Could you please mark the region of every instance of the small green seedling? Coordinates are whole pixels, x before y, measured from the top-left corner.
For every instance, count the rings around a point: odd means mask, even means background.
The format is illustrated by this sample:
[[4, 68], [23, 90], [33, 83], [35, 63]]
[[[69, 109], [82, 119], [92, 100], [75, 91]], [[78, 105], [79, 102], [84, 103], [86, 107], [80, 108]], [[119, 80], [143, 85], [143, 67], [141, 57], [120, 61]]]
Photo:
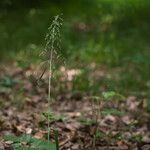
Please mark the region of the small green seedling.
[[63, 122], [67, 119], [66, 118], [64, 115], [56, 115], [51, 111], [50, 110], [47, 114], [47, 112], [43, 112], [42, 114], [45, 118], [49, 118], [50, 123], [51, 122], [55, 121], [59, 121]]
[[104, 98], [104, 99], [108, 100], [116, 96], [117, 97], [118, 97], [122, 100], [126, 99], [125, 98], [124, 96], [114, 91], [110, 91], [106, 92], [103, 92], [102, 95]]

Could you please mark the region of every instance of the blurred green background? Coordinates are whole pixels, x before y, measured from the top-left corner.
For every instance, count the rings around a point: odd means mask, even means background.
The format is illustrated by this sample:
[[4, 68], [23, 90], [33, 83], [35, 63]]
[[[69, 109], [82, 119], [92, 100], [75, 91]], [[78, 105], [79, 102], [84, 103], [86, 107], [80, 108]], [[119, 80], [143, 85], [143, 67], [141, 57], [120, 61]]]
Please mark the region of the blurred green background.
[[[72, 67], [81, 68], [83, 74], [76, 78], [74, 85], [74, 90], [86, 91], [87, 92], [98, 93], [101, 86], [106, 85], [108, 90], [116, 90], [123, 93], [130, 92], [136, 94], [142, 93], [146, 95], [150, 93], [150, 72], [149, 70], [150, 62], [150, 1], [148, 0], [72, 0], [0, 0], [0, 57], [1, 61], [6, 61], [14, 60], [23, 65], [27, 65], [37, 60], [39, 51], [41, 51], [44, 47], [45, 42], [44, 40], [47, 29], [55, 15], [63, 13], [63, 17], [64, 21], [62, 29], [62, 53], [68, 64]], [[93, 64], [106, 66], [110, 73], [110, 77], [104, 77], [103, 80], [99, 79], [89, 79], [89, 75], [92, 71], [88, 65]]]

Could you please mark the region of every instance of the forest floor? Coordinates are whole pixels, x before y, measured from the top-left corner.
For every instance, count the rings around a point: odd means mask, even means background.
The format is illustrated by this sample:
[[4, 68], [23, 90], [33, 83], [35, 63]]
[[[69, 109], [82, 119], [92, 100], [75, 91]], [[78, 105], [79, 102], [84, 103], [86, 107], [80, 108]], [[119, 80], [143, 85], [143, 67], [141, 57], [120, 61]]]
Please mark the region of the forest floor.
[[[62, 68], [60, 70], [61, 74], [57, 80], [57, 82], [52, 83], [52, 89], [51, 112], [50, 116], [51, 120], [50, 124], [52, 129], [53, 128], [57, 129], [59, 133], [59, 145], [61, 150], [109, 150], [107, 149], [116, 150], [150, 150], [150, 115], [148, 110], [147, 96], [140, 97], [132, 95], [129, 95], [122, 100], [118, 97], [114, 96], [107, 101], [102, 101], [96, 104], [90, 100], [94, 97], [87, 93], [71, 92], [73, 82], [72, 81], [75, 76], [80, 72], [76, 69], [69, 70]], [[8, 65], [10, 66], [2, 66], [0, 72], [0, 108], [1, 106], [0, 115], [0, 138], [1, 136], [0, 149], [3, 148], [13, 150], [13, 148], [9, 142], [3, 140], [3, 136], [13, 134], [17, 136], [27, 134], [39, 139], [46, 139], [47, 137], [47, 114], [46, 114], [48, 106], [47, 99], [48, 87], [47, 72], [43, 77], [38, 86], [33, 76], [31, 76], [35, 71], [32, 66], [25, 69], [22, 69], [18, 67]], [[104, 69], [101, 68], [101, 70], [95, 69], [95, 74], [94, 78], [103, 78], [103, 76], [109, 76], [108, 72]], [[58, 84], [62, 85], [64, 90], [58, 89]], [[54, 135], [51, 131], [51, 139], [54, 140]], [[109, 98], [109, 94], [113, 94], [113, 92], [104, 96]], [[67, 78], [63, 75], [67, 73]], [[99, 99], [97, 96], [95, 99]]]

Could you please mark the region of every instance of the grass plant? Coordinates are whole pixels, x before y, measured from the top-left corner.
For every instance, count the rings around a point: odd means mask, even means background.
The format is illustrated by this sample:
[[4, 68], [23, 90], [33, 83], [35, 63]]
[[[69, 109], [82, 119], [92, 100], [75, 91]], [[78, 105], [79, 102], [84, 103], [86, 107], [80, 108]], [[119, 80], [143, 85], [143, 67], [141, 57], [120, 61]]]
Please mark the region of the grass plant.
[[[40, 54], [43, 56], [44, 56], [46, 64], [47, 62], [48, 64], [48, 70], [49, 74], [48, 85], [48, 115], [50, 110], [51, 96], [51, 83], [52, 77], [53, 63], [55, 62], [53, 62], [55, 55], [58, 58], [60, 56], [59, 52], [60, 48], [60, 44], [61, 40], [60, 35], [60, 28], [62, 25], [62, 20], [61, 16], [58, 15], [54, 17], [54, 19], [48, 29], [48, 31], [45, 38], [46, 43], [44, 51]], [[51, 118], [47, 117], [48, 123], [48, 141], [50, 141], [50, 119]]]

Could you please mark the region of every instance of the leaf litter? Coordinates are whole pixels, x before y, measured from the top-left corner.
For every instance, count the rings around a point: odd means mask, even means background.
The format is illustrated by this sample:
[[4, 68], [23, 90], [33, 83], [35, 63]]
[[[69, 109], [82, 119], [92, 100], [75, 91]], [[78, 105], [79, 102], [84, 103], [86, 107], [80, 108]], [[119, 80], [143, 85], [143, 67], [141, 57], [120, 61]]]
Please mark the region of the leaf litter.
[[[73, 81], [75, 77], [81, 74], [80, 69], [65, 69], [64, 67], [60, 67], [57, 82], [53, 81], [52, 92], [53, 101], [51, 105], [52, 114], [50, 123], [52, 128], [57, 128], [59, 135], [59, 145], [61, 150], [88, 150], [95, 149], [99, 150], [112, 149], [116, 150], [137, 149], [141, 149], [146, 150], [150, 149], [150, 120], [149, 113], [146, 109], [148, 105], [145, 98], [139, 100], [135, 95], [130, 95], [123, 101], [118, 102], [114, 100], [114, 101], [107, 104], [108, 107], [105, 111], [105, 102], [102, 106], [101, 116], [95, 121], [92, 111], [90, 96], [88, 93], [75, 93], [72, 91], [73, 87]], [[23, 69], [14, 66], [2, 68], [0, 72], [0, 104], [1, 108], [0, 113], [0, 136], [1, 140], [0, 145], [0, 149], [11, 150], [15, 150], [12, 146], [12, 142], [2, 139], [6, 135], [14, 135], [18, 136], [27, 135], [31, 135], [38, 139], [46, 139], [47, 135], [47, 122], [44, 114], [47, 107], [47, 86], [46, 72], [38, 87], [29, 77], [34, 71], [33, 66]], [[96, 79], [98, 76], [103, 79], [105, 76], [110, 78], [110, 73], [107, 73], [106, 69], [100, 72], [97, 67], [95, 74], [91, 72], [92, 77], [96, 75]], [[118, 107], [121, 111], [113, 111], [114, 107]], [[104, 94], [107, 99], [109, 95], [116, 95], [112, 92], [108, 95]], [[54, 134], [52, 131], [51, 136], [52, 142], [54, 139]], [[63, 86], [64, 90], [60, 90]], [[106, 87], [102, 87], [103, 90]]]

